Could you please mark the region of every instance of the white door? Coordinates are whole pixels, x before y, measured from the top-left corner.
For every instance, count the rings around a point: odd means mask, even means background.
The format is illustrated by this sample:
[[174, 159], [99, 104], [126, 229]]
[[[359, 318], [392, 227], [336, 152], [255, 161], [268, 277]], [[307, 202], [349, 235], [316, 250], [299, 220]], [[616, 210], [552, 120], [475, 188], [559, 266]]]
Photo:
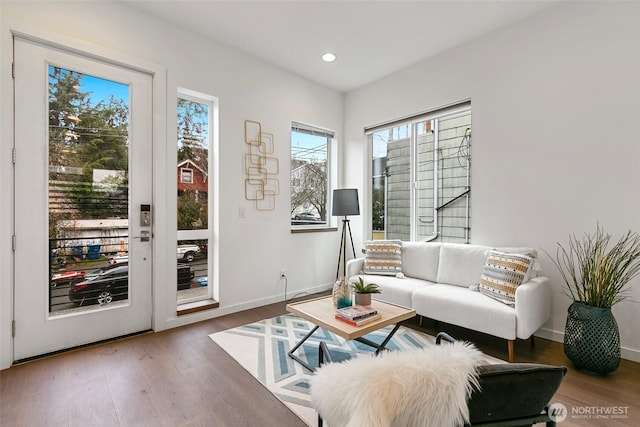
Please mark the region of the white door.
[[[15, 160], [14, 361], [149, 329], [152, 319], [151, 197], [152, 193], [152, 77], [142, 72], [16, 37], [14, 41], [15, 79]], [[112, 267], [111, 261], [120, 263]]]

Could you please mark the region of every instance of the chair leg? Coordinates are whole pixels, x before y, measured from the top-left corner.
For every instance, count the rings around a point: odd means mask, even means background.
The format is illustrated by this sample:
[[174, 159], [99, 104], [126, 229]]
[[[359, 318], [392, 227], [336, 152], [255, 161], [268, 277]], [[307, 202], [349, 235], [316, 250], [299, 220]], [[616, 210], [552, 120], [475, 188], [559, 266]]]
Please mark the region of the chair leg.
[[515, 340], [509, 340], [507, 341], [508, 345], [508, 361], [509, 363], [513, 363], [514, 361], [514, 344]]
[[422, 327], [423, 323], [423, 317], [421, 314], [419, 317], [419, 327]]
[[535, 347], [535, 339], [534, 335], [531, 335], [530, 340], [530, 345], [533, 350]]

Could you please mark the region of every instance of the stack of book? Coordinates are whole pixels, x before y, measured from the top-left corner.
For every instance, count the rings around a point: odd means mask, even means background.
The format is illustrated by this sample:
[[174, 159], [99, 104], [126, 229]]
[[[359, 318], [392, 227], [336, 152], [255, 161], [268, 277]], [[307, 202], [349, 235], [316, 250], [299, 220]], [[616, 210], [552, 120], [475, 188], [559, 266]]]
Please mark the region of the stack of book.
[[348, 323], [354, 326], [359, 326], [381, 318], [381, 314], [377, 312], [377, 310], [372, 308], [358, 305], [341, 308], [336, 310], [335, 319]]

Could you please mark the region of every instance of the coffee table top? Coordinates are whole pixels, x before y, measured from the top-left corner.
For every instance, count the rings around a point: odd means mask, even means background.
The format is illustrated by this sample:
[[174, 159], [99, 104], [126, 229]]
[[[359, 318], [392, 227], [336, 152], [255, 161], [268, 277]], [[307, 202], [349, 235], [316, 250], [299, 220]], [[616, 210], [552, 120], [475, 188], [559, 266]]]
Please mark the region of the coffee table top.
[[335, 319], [336, 309], [333, 304], [333, 300], [332, 296], [327, 296], [304, 301], [288, 304], [286, 310], [291, 313], [295, 314], [345, 339], [351, 340], [362, 336], [387, 326], [406, 320], [416, 315], [415, 310], [400, 306], [376, 300], [372, 300], [372, 308], [376, 309], [381, 315], [381, 318], [370, 322], [358, 327], [354, 326], [342, 321]]

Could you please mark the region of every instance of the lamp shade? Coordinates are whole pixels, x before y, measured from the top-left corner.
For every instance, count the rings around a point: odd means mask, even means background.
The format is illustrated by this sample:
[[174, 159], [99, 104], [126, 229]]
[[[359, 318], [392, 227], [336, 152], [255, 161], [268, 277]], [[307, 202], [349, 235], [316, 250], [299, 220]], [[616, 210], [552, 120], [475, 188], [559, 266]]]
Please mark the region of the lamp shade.
[[358, 194], [357, 189], [335, 189], [333, 193], [332, 216], [341, 216], [358, 215], [360, 214], [359, 207]]

